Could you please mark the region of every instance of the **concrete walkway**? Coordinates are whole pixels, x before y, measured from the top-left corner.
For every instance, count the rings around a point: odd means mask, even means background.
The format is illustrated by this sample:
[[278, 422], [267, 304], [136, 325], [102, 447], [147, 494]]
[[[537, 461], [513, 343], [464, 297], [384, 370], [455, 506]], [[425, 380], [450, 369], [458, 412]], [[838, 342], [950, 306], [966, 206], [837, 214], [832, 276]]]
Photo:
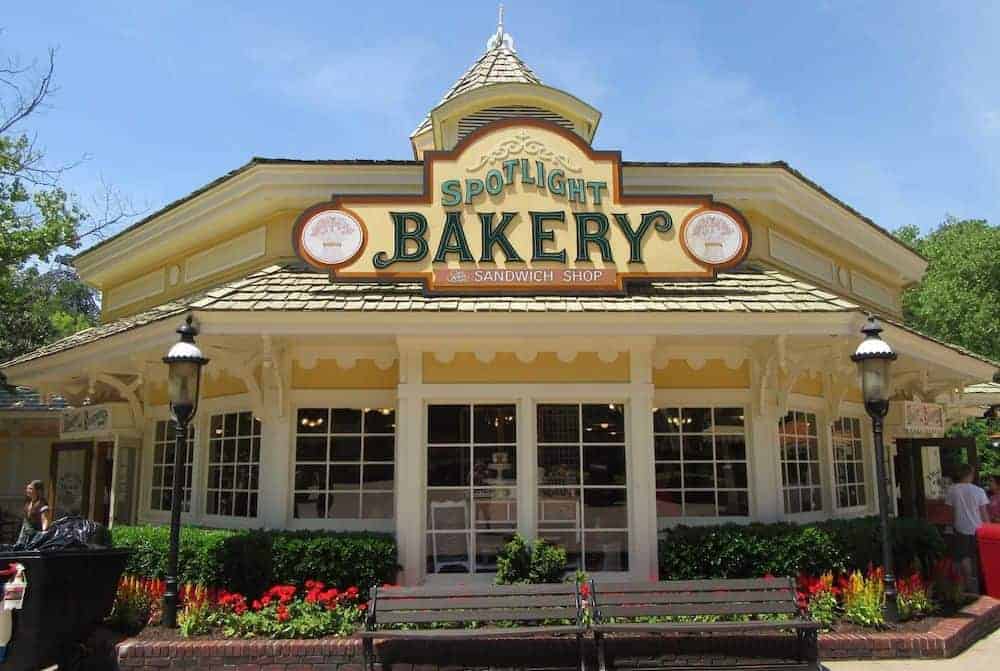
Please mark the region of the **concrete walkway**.
[[867, 661], [844, 661], [824, 663], [824, 667], [832, 671], [996, 671], [1000, 665], [1000, 629], [988, 637], [980, 641], [956, 657], [942, 660], [889, 660]]

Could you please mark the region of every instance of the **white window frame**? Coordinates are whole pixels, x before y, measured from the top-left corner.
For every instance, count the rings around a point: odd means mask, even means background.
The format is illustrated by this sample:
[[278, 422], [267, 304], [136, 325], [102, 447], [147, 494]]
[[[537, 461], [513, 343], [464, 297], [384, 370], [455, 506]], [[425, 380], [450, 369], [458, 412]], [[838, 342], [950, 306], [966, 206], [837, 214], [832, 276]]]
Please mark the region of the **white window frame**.
[[[654, 411], [660, 409], [678, 409], [682, 416], [684, 410], [699, 409], [710, 409], [714, 420], [715, 410], [719, 408], [739, 408], [743, 414], [743, 433], [692, 433], [691, 435], [706, 435], [713, 438], [713, 455], [711, 460], [695, 460], [696, 463], [711, 463], [716, 484], [711, 490], [692, 488], [692, 491], [713, 491], [716, 495], [716, 515], [707, 516], [685, 515], [657, 518], [658, 529], [668, 528], [677, 524], [676, 520], [698, 520], [707, 525], [724, 523], [719, 520], [737, 520], [747, 522], [753, 521], [753, 503], [752, 496], [753, 484], [751, 476], [751, 446], [750, 417], [747, 406], [743, 403], [728, 403], [716, 402], [703, 404], [687, 403], [658, 405], [650, 412], [650, 421], [653, 425], [654, 451], [654, 498], [661, 489], [673, 490], [676, 488], [661, 488], [655, 484], [655, 466], [660, 463], [674, 463], [669, 461], [658, 460], [655, 456], [655, 441], [657, 436], [686, 436], [682, 431], [665, 433], [655, 431]], [[736, 436], [742, 435], [745, 448], [745, 456], [742, 462], [746, 466], [747, 484], [745, 489], [747, 496], [747, 515], [718, 515], [718, 491], [735, 491], [741, 488], [719, 488], [716, 470], [720, 462], [714, 452], [715, 436]], [[686, 462], [683, 456], [683, 439], [681, 445], [681, 458], [677, 463], [681, 466], [683, 479], [683, 467]], [[682, 485], [678, 491], [681, 493], [682, 509], [684, 505], [684, 494], [689, 490]], [[721, 460], [721, 463], [740, 462], [733, 460]]]
[[[154, 487], [152, 478], [156, 466], [173, 466], [173, 462], [158, 464], [155, 460], [155, 451], [158, 442], [156, 438], [157, 427], [159, 423], [173, 424], [173, 420], [169, 416], [151, 421], [149, 445], [148, 473], [144, 474], [145, 499], [143, 507], [150, 515], [159, 516], [169, 519], [171, 511], [153, 508], [151, 499]], [[197, 515], [196, 502], [196, 493], [198, 485], [196, 466], [198, 450], [198, 444], [200, 433], [195, 423], [189, 423], [188, 428], [189, 433], [194, 433], [190, 442], [192, 459], [190, 463], [191, 471], [191, 480], [188, 488], [190, 492], [187, 511], [182, 510], [182, 517], [190, 518]], [[165, 447], [174, 440], [159, 443]], [[156, 487], [162, 490], [167, 489], [163, 487]]]
[[[262, 516], [261, 509], [262, 498], [261, 493], [261, 455], [266, 447], [264, 441], [265, 430], [263, 421], [249, 408], [218, 410], [206, 413], [203, 424], [204, 430], [204, 485], [202, 506], [201, 511], [204, 519], [209, 521], [220, 520], [219, 524], [226, 522], [256, 521]], [[212, 462], [211, 457], [211, 445], [213, 438], [211, 431], [211, 419], [216, 416], [237, 415], [248, 412], [251, 416], [251, 427], [255, 421], [260, 423], [260, 430], [259, 434], [250, 433], [251, 449], [253, 436], [260, 440], [260, 446], [255, 463], [251, 461], [247, 465], [256, 465], [258, 474], [256, 490], [248, 490], [248, 494], [257, 494], [257, 510], [255, 515], [225, 515], [208, 512], [208, 504], [209, 490], [220, 491], [226, 490], [212, 488], [209, 479], [212, 465], [217, 463], [221, 465], [230, 462]], [[238, 491], [233, 488], [231, 492]]]
[[397, 465], [400, 446], [400, 427], [401, 419], [396, 387], [389, 389], [297, 389], [290, 392], [289, 414], [286, 429], [288, 472], [285, 488], [288, 510], [284, 528], [295, 530], [364, 531], [395, 534], [396, 513], [388, 519], [327, 518], [304, 519], [294, 517], [295, 466], [296, 462], [295, 449], [297, 430], [295, 424], [299, 408], [372, 408], [387, 407], [395, 409], [396, 427], [394, 443], [394, 511], [399, 509], [400, 479]]
[[[541, 488], [579, 490], [579, 504], [580, 514], [577, 526], [573, 528], [557, 529], [550, 528], [541, 531], [548, 534], [577, 534], [580, 540], [581, 570], [586, 570], [586, 534], [591, 533], [595, 534], [608, 533], [625, 533], [627, 538], [626, 547], [626, 555], [630, 550], [632, 536], [634, 532], [631, 528], [631, 507], [635, 505], [634, 492], [630, 492], [629, 469], [629, 440], [631, 432], [628, 420], [627, 404], [610, 401], [573, 401], [566, 400], [549, 402], [536, 401], [534, 405], [534, 413], [532, 425], [536, 429], [535, 444], [535, 463], [537, 468], [538, 451], [542, 446], [575, 448], [579, 456], [579, 483], [571, 485], [542, 485], [535, 483], [536, 498]], [[626, 481], [624, 485], [589, 485], [584, 482], [584, 454], [586, 446], [619, 448], [624, 449]], [[588, 489], [617, 489], [624, 490], [626, 499], [626, 527], [605, 527], [587, 528], [586, 523], [586, 511], [585, 494]], [[573, 443], [540, 443], [537, 434], [538, 407], [542, 405], [569, 405], [577, 407], [578, 440]], [[621, 443], [599, 442], [588, 443], [584, 439], [583, 414], [583, 406], [613, 404], [622, 406], [622, 420], [625, 436]], [[628, 568], [620, 571], [606, 572], [610, 575], [617, 573], [621, 575], [627, 574]], [[536, 502], [536, 530], [538, 525], [538, 511]]]
[[[778, 438], [777, 451], [779, 474], [779, 502], [782, 515], [787, 519], [799, 520], [812, 518], [817, 519], [823, 519], [828, 516], [829, 506], [825, 492], [823, 455], [825, 451], [823, 444], [823, 433], [820, 428], [826, 425], [825, 419], [819, 410], [798, 404], [790, 403], [786, 413], [778, 417]], [[782, 444], [782, 437], [790, 434], [783, 434], [781, 430], [781, 424], [785, 416], [794, 413], [801, 413], [805, 415], [812, 415], [815, 426], [816, 452], [816, 460], [809, 459], [805, 461], [798, 459], [788, 463], [803, 464], [817, 464], [818, 482], [811, 482], [807, 485], [798, 484], [789, 486], [785, 484], [784, 473], [785, 462]], [[795, 512], [788, 511], [785, 507], [784, 496], [786, 491], [795, 490], [800, 491], [814, 489], [819, 491], [821, 508]], [[812, 436], [798, 436], [796, 433], [795, 438]]]
[[[873, 485], [875, 480], [870, 419], [863, 411], [859, 412], [856, 408], [842, 407], [842, 412], [827, 423], [828, 443], [828, 451], [830, 466], [830, 488], [831, 506], [836, 516], [850, 517], [855, 516], [863, 516], [875, 509], [875, 503], [872, 497], [876, 495]], [[833, 422], [841, 418], [855, 419], [859, 422], [861, 445], [861, 462], [865, 476], [863, 484], [866, 500], [864, 505], [841, 507], [837, 505], [838, 501], [837, 496], [836, 462], [832, 434]]]
[[[395, 426], [392, 433], [366, 431], [365, 418], [365, 410], [388, 409], [395, 415], [395, 407], [391, 405], [381, 406], [310, 406], [304, 405], [295, 408], [294, 414], [290, 417], [293, 427], [293, 437], [290, 447], [292, 454], [292, 495], [289, 515], [295, 520], [316, 520], [325, 518], [300, 518], [295, 516], [295, 496], [303, 491], [295, 488], [294, 469], [299, 465], [323, 466], [327, 469], [341, 467], [353, 468], [357, 466], [359, 479], [356, 487], [335, 490], [328, 486], [321, 490], [324, 497], [333, 494], [355, 494], [358, 499], [358, 511], [364, 512], [363, 502], [364, 494], [385, 493], [392, 494], [395, 498], [395, 469], [396, 433]], [[341, 460], [332, 460], [328, 457], [321, 461], [299, 461], [296, 456], [298, 439], [304, 435], [329, 439], [333, 437], [358, 438], [360, 442], [360, 454], [357, 461]], [[333, 432], [330, 426], [322, 433], [303, 433], [298, 431], [298, 413], [305, 409], [325, 410], [331, 417], [334, 410], [345, 410], [358, 411], [361, 415], [361, 430], [357, 432]], [[380, 466], [389, 465], [393, 466], [393, 489], [366, 488], [364, 482], [364, 469], [367, 464]], [[391, 437], [393, 445], [393, 458], [388, 461], [367, 459], [364, 445], [366, 437]], [[360, 517], [340, 518], [332, 517], [327, 519], [379, 521], [387, 518]]]
[[[673, 407], [742, 407], [744, 411], [744, 427], [746, 444], [749, 512], [749, 516], [689, 517], [685, 516], [657, 518], [658, 534], [677, 526], [711, 526], [734, 523], [747, 525], [759, 520], [759, 511], [762, 507], [761, 497], [770, 496], [770, 492], [760, 492], [757, 486], [757, 449], [755, 439], [759, 428], [757, 424], [758, 417], [753, 414], [753, 402], [751, 390], [738, 388], [702, 389], [677, 389], [657, 388], [654, 393], [653, 404], [649, 411], [650, 435], [655, 436], [652, 430], [652, 408]], [[655, 447], [649, 467], [655, 470]], [[656, 488], [654, 471], [652, 495], [655, 503]], [[768, 455], [766, 467], [770, 469], [772, 461]]]

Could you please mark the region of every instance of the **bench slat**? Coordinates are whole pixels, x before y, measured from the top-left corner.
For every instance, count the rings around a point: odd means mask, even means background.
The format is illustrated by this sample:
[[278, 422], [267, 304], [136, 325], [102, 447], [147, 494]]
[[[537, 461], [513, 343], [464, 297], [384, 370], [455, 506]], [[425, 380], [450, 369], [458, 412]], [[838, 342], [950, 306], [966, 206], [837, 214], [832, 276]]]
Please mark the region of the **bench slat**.
[[375, 612], [377, 624], [482, 621], [522, 621], [552, 619], [564, 619], [577, 620], [577, 610], [575, 606], [562, 608], [555, 607], [537, 608], [525, 603], [525, 607], [517, 609], [496, 609], [486, 608], [482, 609], [450, 610], [404, 611]]
[[662, 604], [640, 605], [609, 605], [599, 604], [602, 617], [633, 617], [667, 615], [731, 615], [776, 614], [782, 613], [798, 615], [798, 610], [788, 603], [768, 602], [750, 604], [721, 604], [717, 603], [705, 604]]
[[613, 632], [670, 631], [690, 631], [695, 632], [745, 630], [750, 631], [761, 631], [783, 629], [820, 629], [822, 625], [816, 622], [799, 619], [784, 621], [764, 621], [702, 623], [696, 622], [674, 623], [605, 623], [592, 625], [592, 630], [603, 633]]
[[750, 579], [688, 580], [681, 580], [654, 582], [597, 582], [594, 587], [598, 593], [668, 592], [696, 592], [700, 591], [711, 592], [723, 590], [789, 590], [793, 586], [788, 578], [752, 578]]
[[537, 626], [506, 628], [493, 627], [474, 629], [439, 629], [403, 630], [379, 630], [358, 632], [358, 636], [362, 638], [381, 639], [422, 639], [477, 638], [528, 637], [544, 634], [567, 634], [583, 632], [583, 629], [574, 625], [558, 626]]
[[434, 598], [456, 596], [476, 597], [481, 596], [510, 595], [519, 595], [532, 596], [540, 594], [576, 594], [576, 585], [572, 583], [560, 583], [556, 584], [520, 585], [499, 585], [479, 584], [459, 585], [444, 587], [406, 587], [378, 588], [378, 602], [395, 598]]
[[519, 608], [543, 606], [576, 607], [576, 597], [572, 594], [532, 595], [528, 602], [525, 595], [504, 595], [473, 597], [430, 597], [396, 598], [388, 599], [380, 596], [377, 603], [377, 613], [393, 611], [408, 611], [456, 609], [501, 608]]
[[794, 595], [790, 590], [753, 590], [749, 591], [686, 592], [659, 592], [607, 593], [599, 590], [596, 597], [598, 603], [602, 605], [612, 604], [707, 603], [753, 603], [782, 602], [789, 603], [793, 601]]

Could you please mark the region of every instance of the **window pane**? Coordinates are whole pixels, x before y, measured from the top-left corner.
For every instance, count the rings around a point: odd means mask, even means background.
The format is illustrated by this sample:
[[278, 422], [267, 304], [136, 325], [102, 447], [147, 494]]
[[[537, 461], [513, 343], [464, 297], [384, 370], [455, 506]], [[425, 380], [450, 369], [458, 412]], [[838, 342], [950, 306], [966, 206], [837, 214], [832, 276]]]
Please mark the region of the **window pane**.
[[583, 451], [584, 457], [584, 484], [591, 485], [604, 485], [609, 484], [624, 485], [626, 480], [625, 449], [621, 446], [585, 446]]
[[477, 405], [474, 410], [474, 442], [479, 443], [516, 443], [516, 432], [515, 409], [514, 405], [491, 405], [481, 406]]
[[360, 498], [358, 493], [354, 492], [346, 493], [331, 493], [328, 498], [329, 504], [327, 515], [329, 517], [341, 519], [353, 519], [360, 518]]
[[655, 459], [662, 461], [678, 461], [681, 457], [681, 440], [680, 436], [656, 436], [654, 440]]
[[538, 421], [538, 443], [574, 443], [579, 442], [579, 405], [539, 405], [537, 409]]
[[658, 408], [653, 411], [654, 425], [654, 432], [659, 433], [677, 433], [680, 429], [680, 416], [679, 409], [675, 408]]
[[584, 527], [589, 528], [628, 528], [627, 507], [627, 497], [625, 488], [601, 489], [586, 488], [583, 495], [584, 501]]
[[363, 482], [365, 490], [392, 490], [394, 481], [394, 466], [390, 464], [385, 465], [377, 464], [365, 464], [363, 472]]
[[716, 458], [720, 460], [746, 460], [746, 446], [744, 437], [741, 435], [725, 435], [715, 437], [715, 442]]
[[580, 450], [574, 446], [569, 447], [555, 446], [538, 446], [539, 485], [556, 485], [579, 484], [580, 478]]
[[366, 436], [364, 440], [364, 461], [394, 461], [394, 438], [391, 436]]
[[368, 434], [392, 434], [395, 430], [395, 410], [391, 408], [383, 408], [379, 409], [371, 409], [366, 412], [364, 418], [364, 431]]
[[622, 443], [625, 439], [624, 416], [624, 406], [615, 404], [589, 404], [582, 406], [583, 436], [584, 442], [599, 443]]
[[748, 495], [745, 490], [740, 491], [724, 490], [717, 493], [719, 509], [717, 513], [721, 516], [745, 516], [749, 515]]
[[628, 532], [594, 532], [587, 534], [585, 556], [585, 571], [628, 571]]
[[296, 429], [298, 433], [328, 433], [329, 429], [328, 417], [329, 413], [327, 409], [304, 408], [298, 410]]
[[432, 444], [463, 443], [468, 443], [470, 438], [470, 407], [466, 405], [433, 405], [428, 407], [428, 442]]
[[335, 408], [331, 410], [332, 420], [332, 433], [360, 433], [362, 430], [362, 410], [354, 409]]
[[330, 457], [331, 461], [359, 461], [361, 458], [361, 452], [362, 440], [360, 436], [332, 436], [330, 439]]
[[394, 516], [394, 500], [392, 492], [385, 492], [383, 493], [364, 493], [362, 500], [362, 517], [366, 519], [392, 519]]
[[681, 467], [680, 463], [660, 463], [655, 465], [656, 477], [656, 484], [657, 488], [679, 488], [682, 486]]
[[657, 517], [678, 517], [683, 515], [683, 497], [681, 491], [676, 490], [674, 491], [657, 491], [656, 495], [657, 509]]
[[711, 431], [712, 427], [711, 408], [681, 408], [681, 430], [686, 433], [695, 433]]
[[744, 412], [742, 408], [714, 408], [715, 425], [715, 433], [735, 433], [742, 434], [744, 430]]
[[299, 436], [296, 440], [296, 461], [319, 462], [327, 461], [327, 438], [324, 436]]
[[341, 489], [352, 489], [357, 490], [360, 485], [360, 466], [344, 465], [337, 464], [330, 467], [328, 475], [330, 488], [336, 490]]
[[685, 516], [697, 517], [708, 516], [716, 516], [715, 491], [685, 491], [684, 496], [684, 501], [685, 507], [684, 512]]
[[686, 435], [682, 439], [682, 450], [684, 460], [706, 460], [711, 461], [713, 458], [713, 440], [712, 436]]
[[470, 447], [430, 447], [428, 451], [428, 486], [468, 486], [470, 482]]
[[474, 485], [479, 486], [491, 485], [496, 486], [516, 482], [516, 457], [514, 445], [487, 446], [477, 445], [474, 449], [475, 456], [474, 473]]

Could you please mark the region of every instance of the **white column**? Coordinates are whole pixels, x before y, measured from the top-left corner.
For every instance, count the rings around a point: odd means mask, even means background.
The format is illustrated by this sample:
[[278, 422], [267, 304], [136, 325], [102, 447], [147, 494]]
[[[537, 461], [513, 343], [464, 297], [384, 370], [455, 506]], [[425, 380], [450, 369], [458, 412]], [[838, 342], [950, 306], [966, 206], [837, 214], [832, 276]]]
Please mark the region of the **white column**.
[[629, 431], [628, 447], [629, 451], [628, 468], [630, 524], [630, 573], [641, 580], [658, 580], [658, 530], [655, 489], [655, 476], [652, 416], [654, 389], [652, 382], [652, 343], [634, 346], [630, 350], [630, 371], [631, 391], [628, 405]]
[[423, 400], [420, 390], [422, 379], [422, 351], [400, 349], [400, 383], [398, 387], [398, 404], [397, 417], [395, 523], [399, 562], [403, 568], [399, 581], [405, 585], [416, 585], [423, 581], [425, 571], [426, 475], [427, 471], [426, 450], [423, 439]]
[[[260, 523], [265, 528], [286, 528], [290, 519], [292, 482], [291, 468], [293, 448], [291, 434], [291, 408], [287, 401], [289, 380], [287, 375], [272, 375], [270, 369], [264, 368], [262, 376], [261, 385], [262, 407], [253, 410], [262, 423], [258, 509]], [[283, 384], [285, 389], [279, 390], [276, 384]], [[279, 361], [271, 365], [282, 365]]]
[[516, 458], [517, 480], [517, 513], [518, 531], [529, 540], [537, 537], [537, 520], [538, 472], [536, 424], [533, 398], [522, 396], [517, 400], [517, 446]]
[[[751, 489], [752, 501], [751, 515], [755, 521], [772, 522], [779, 520], [783, 515], [783, 496], [780, 469], [777, 408], [769, 399], [764, 404], [751, 404], [752, 408], [750, 441], [749, 445], [752, 475]], [[751, 389], [752, 394], [759, 394], [759, 390]]]

